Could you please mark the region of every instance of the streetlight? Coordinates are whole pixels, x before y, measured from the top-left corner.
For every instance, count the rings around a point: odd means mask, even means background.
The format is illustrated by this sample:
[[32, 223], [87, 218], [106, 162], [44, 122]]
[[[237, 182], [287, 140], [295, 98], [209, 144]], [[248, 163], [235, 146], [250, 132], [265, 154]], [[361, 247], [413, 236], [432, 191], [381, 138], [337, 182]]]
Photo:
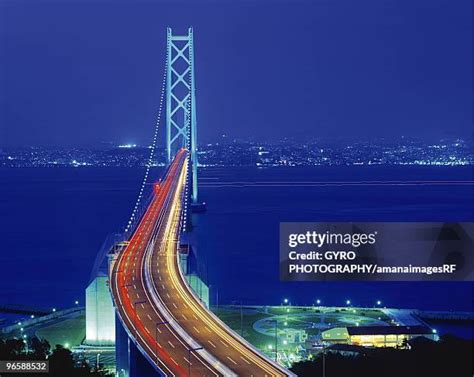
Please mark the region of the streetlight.
[[[112, 273], [115, 278], [116, 276], [117, 283], [119, 283], [120, 275], [123, 271], [118, 269], [117, 270], [113, 270]], [[124, 281], [125, 281], [125, 278], [121, 279]]]
[[379, 307], [382, 303], [379, 299], [376, 303]]
[[211, 292], [211, 289], [214, 288], [215, 288], [215, 314], [218, 315], [219, 311], [219, 291], [217, 286], [209, 285], [209, 292]]
[[349, 305], [351, 304], [351, 301], [350, 300], [346, 300], [346, 305], [350, 306]]
[[137, 310], [137, 305], [141, 304], [145, 304], [147, 302], [145, 301], [135, 301], [134, 304], [134, 315], [135, 313], [134, 320], [134, 325], [135, 329], [137, 332], [138, 334], [137, 323], [137, 317], [138, 319]]
[[321, 301], [322, 300], [318, 299], [316, 301], [317, 305], [320, 305]]
[[163, 321], [161, 322], [157, 322], [155, 325], [155, 333], [156, 351], [156, 357], [157, 367], [158, 365], [159, 360], [158, 355], [158, 326], [168, 324], [168, 321]]
[[26, 352], [29, 353], [29, 346], [27, 338], [27, 336], [25, 333], [23, 336], [23, 343], [25, 344], [26, 348]]
[[191, 358], [192, 352], [201, 350], [204, 348], [202, 347], [197, 347], [195, 348], [188, 348], [188, 377], [191, 377]]
[[75, 302], [75, 305], [78, 305], [79, 303], [79, 301], [77, 299]]
[[286, 297], [284, 300], [285, 305], [286, 304], [288, 304], [288, 300]]
[[326, 349], [324, 341], [323, 343], [323, 361], [322, 365], [323, 373], [323, 377], [326, 377]]
[[98, 353], [96, 356], [96, 369], [98, 372], [99, 368], [100, 356], [102, 354]]
[[240, 317], [241, 333], [242, 338], [243, 336], [243, 303], [241, 299], [240, 304]]
[[[275, 326], [275, 361], [277, 361], [278, 349], [278, 321], [276, 320], [270, 320], [270, 322], [274, 322]], [[270, 346], [269, 348], [271, 349]]]

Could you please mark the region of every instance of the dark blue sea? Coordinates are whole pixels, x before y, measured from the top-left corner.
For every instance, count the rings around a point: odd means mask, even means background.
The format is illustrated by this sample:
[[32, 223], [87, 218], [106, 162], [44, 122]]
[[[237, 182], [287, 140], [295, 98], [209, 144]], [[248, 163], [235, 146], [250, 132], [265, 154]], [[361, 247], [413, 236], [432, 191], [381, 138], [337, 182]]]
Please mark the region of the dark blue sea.
[[[377, 299], [387, 306], [439, 310], [473, 310], [474, 283], [439, 283], [431, 282], [409, 283], [280, 283], [278, 273], [278, 239], [279, 223], [283, 221], [474, 221], [474, 186], [463, 182], [474, 180], [471, 167], [371, 166], [346, 167], [276, 168], [207, 168], [200, 172], [200, 197], [208, 203], [208, 211], [195, 219], [195, 233], [200, 272], [210, 285], [214, 302], [218, 294], [219, 303], [238, 301], [249, 304], [279, 304], [283, 298], [289, 298], [293, 304], [311, 305], [317, 299], [328, 305], [343, 305], [347, 298], [355, 305], [372, 306]], [[84, 303], [84, 292], [97, 253], [108, 234], [122, 232], [136, 198], [143, 172], [136, 168], [20, 168], [0, 170], [0, 304], [17, 304], [41, 307], [69, 307], [77, 300]]]

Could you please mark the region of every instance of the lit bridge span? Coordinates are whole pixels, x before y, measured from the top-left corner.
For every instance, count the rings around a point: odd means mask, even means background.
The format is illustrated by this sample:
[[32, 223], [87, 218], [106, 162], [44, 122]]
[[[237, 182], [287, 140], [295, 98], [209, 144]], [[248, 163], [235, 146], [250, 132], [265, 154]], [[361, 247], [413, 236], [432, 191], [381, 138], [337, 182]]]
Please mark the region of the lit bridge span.
[[112, 264], [110, 275], [111, 289], [113, 298], [119, 318], [129, 337], [148, 361], [162, 374], [172, 376], [288, 376], [292, 374], [260, 353], [230, 329], [205, 307], [193, 292], [182, 274], [179, 265], [179, 238], [184, 211], [190, 158], [187, 150], [181, 149], [177, 153], [161, 182], [156, 185], [151, 202], [135, 230], [128, 244]]
[[[174, 35], [168, 27], [166, 63], [157, 127], [159, 122], [166, 87], [166, 141], [168, 166], [161, 181], [155, 185], [150, 202], [141, 216], [135, 215], [141, 196], [139, 197], [131, 220], [138, 220], [137, 224], [128, 226], [133, 232], [123, 248], [110, 260], [109, 269], [110, 290], [117, 315], [117, 335], [116, 339], [117, 373], [120, 377], [144, 377], [160, 375], [173, 376], [238, 376], [249, 377], [292, 376], [293, 374], [266, 357], [229, 328], [210, 311], [204, 305], [192, 290], [180, 268], [179, 243], [181, 232], [186, 231], [186, 223], [190, 215], [191, 205], [197, 205], [197, 162], [193, 30], [189, 28], [187, 35]], [[143, 191], [149, 171], [157, 137], [156, 128], [150, 157], [140, 195]], [[138, 367], [145, 367], [145, 372]]]

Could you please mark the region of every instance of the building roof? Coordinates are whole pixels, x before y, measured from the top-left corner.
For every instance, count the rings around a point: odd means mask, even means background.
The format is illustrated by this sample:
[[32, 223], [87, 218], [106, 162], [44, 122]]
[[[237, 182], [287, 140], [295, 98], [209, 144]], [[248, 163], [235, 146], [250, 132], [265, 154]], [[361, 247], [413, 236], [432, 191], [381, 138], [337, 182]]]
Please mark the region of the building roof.
[[358, 326], [354, 327], [347, 327], [348, 335], [385, 335], [418, 334], [432, 334], [432, 330], [425, 326]]
[[366, 348], [362, 346], [355, 345], [349, 344], [342, 344], [338, 343], [340, 344], [333, 344], [326, 349], [334, 351], [346, 352], [361, 353], [366, 351]]

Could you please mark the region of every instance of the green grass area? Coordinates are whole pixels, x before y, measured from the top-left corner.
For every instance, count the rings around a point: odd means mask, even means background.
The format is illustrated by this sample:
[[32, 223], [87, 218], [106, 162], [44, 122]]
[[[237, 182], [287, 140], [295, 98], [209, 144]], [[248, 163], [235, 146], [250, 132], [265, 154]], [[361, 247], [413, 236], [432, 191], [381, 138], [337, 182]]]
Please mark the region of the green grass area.
[[36, 335], [38, 338], [45, 339], [49, 342], [52, 348], [57, 344], [70, 347], [79, 346], [85, 337], [85, 314], [77, 317], [68, 319], [42, 328], [36, 331]]
[[[382, 322], [389, 324], [390, 318], [379, 309], [319, 307], [271, 306], [264, 307], [243, 307], [243, 337], [256, 347], [271, 355], [275, 342], [275, 321], [277, 322], [278, 336], [278, 352], [284, 351], [288, 354], [297, 352], [299, 346], [310, 347], [313, 342], [320, 338], [321, 331], [329, 328], [351, 326], [378, 325]], [[241, 317], [240, 306], [225, 306], [219, 308], [218, 316], [230, 327], [239, 334], [241, 333]], [[311, 344], [298, 340], [302, 333], [306, 335]], [[294, 334], [299, 334], [297, 338], [293, 338]]]
[[217, 313], [218, 317], [226, 323], [229, 327], [240, 335], [243, 327], [243, 337], [257, 348], [263, 349], [268, 343], [272, 341], [272, 338], [258, 332], [253, 329], [253, 324], [259, 320], [268, 317], [268, 315], [257, 311], [244, 309], [244, 313], [241, 321], [240, 309], [236, 308], [223, 308], [221, 307]]

